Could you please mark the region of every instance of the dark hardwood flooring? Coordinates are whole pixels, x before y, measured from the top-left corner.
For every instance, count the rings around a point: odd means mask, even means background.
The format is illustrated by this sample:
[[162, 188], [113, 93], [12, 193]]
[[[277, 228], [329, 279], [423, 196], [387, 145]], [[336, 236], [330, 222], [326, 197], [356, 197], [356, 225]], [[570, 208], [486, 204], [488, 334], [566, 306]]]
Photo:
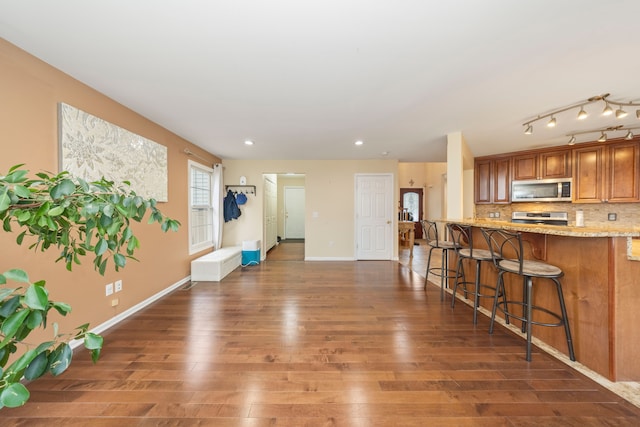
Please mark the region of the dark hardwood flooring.
[[448, 302], [441, 303], [438, 286], [423, 290], [423, 278], [401, 263], [388, 261], [332, 262], [275, 261], [269, 258], [260, 265], [237, 269], [220, 283], [200, 282], [187, 290], [178, 290], [107, 331], [103, 356], [94, 367], [85, 352], [79, 349], [69, 370], [59, 377], [45, 377], [29, 385], [33, 397], [24, 407], [0, 410], [0, 425], [5, 426], [297, 426], [640, 426], [640, 409], [537, 348], [530, 363], [524, 360], [524, 342], [500, 326], [491, 337], [485, 315], [473, 327], [471, 307], [458, 303], [453, 311]]

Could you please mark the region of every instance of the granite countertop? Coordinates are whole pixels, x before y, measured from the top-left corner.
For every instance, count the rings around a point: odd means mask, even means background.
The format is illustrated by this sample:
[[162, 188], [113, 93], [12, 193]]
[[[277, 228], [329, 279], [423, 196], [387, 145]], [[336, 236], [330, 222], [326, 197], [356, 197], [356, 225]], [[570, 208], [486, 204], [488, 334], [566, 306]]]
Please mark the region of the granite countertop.
[[578, 237], [640, 237], [640, 227], [619, 227], [591, 226], [577, 227], [573, 225], [563, 226], [553, 225], [527, 224], [515, 223], [508, 221], [485, 219], [475, 219], [470, 218], [459, 220], [440, 220], [443, 222], [448, 222], [474, 226], [474, 227], [497, 228], [508, 230], [552, 235]]

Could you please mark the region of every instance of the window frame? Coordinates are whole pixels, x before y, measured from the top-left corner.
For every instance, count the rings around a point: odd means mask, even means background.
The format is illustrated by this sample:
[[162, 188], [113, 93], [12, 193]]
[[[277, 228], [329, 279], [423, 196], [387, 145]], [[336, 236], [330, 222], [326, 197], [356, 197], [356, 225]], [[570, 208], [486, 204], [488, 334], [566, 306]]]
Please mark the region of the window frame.
[[[188, 233], [189, 245], [189, 256], [213, 247], [214, 247], [214, 217], [215, 209], [213, 197], [214, 177], [214, 173], [213, 168], [188, 159], [188, 215], [189, 229]], [[209, 205], [197, 205], [193, 206], [193, 174], [196, 170], [207, 174], [209, 178]], [[207, 209], [210, 220], [210, 226], [208, 231], [208, 235], [206, 240], [195, 243], [193, 242], [195, 221], [194, 216], [194, 210], [196, 206], [200, 209]]]

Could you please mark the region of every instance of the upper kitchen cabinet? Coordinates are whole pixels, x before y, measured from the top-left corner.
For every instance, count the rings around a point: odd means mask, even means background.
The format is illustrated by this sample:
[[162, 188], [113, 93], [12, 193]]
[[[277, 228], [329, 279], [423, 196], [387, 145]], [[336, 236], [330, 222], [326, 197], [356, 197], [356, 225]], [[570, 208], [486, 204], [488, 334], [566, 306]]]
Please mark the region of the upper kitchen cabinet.
[[571, 167], [571, 151], [567, 149], [562, 150], [558, 150], [518, 155], [513, 157], [513, 180], [528, 180], [554, 178], [562, 178], [571, 177], [572, 172]]
[[636, 141], [613, 142], [607, 145], [595, 145], [573, 149], [574, 175], [573, 173], [574, 203], [628, 202], [640, 202], [639, 180], [640, 166], [640, 144]]
[[475, 178], [474, 181], [475, 187], [474, 191], [476, 204], [491, 204], [510, 203], [510, 181], [511, 157], [493, 157], [484, 159], [476, 159], [474, 169]]

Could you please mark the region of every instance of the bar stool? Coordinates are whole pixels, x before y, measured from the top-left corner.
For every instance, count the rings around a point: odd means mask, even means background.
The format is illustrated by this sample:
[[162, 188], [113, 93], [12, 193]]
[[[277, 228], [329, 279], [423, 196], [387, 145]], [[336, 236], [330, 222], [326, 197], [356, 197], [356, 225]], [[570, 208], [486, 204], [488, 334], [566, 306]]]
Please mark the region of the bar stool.
[[[423, 229], [423, 235], [430, 247], [428, 256], [424, 288], [426, 291], [429, 273], [441, 278], [441, 301], [444, 301], [444, 294], [445, 280], [451, 279], [456, 277], [456, 271], [448, 269], [448, 251], [452, 250], [455, 251], [459, 248], [454, 242], [439, 239], [437, 226], [436, 222], [427, 220], [421, 220], [421, 224]], [[431, 256], [434, 249], [441, 250], [442, 256], [441, 267], [430, 267]]]
[[[509, 316], [522, 321], [522, 332], [526, 332], [527, 345], [526, 352], [526, 360], [531, 362], [531, 342], [533, 325], [548, 326], [564, 326], [569, 353], [571, 361], [576, 361], [560, 279], [564, 273], [559, 267], [544, 262], [524, 259], [522, 237], [521, 233], [495, 229], [482, 229], [482, 231], [491, 252], [494, 265], [499, 269], [489, 332], [493, 333], [494, 322], [497, 309], [501, 310], [504, 314], [506, 323], [509, 323]], [[550, 279], [555, 285], [559, 301], [561, 313], [556, 313], [548, 309], [533, 304], [533, 278]], [[523, 298], [522, 302], [503, 298], [503, 302], [499, 302], [499, 292], [506, 294], [504, 283], [504, 273], [512, 273], [523, 277]], [[555, 323], [542, 322], [533, 320], [534, 310], [544, 312], [559, 321]], [[509, 310], [508, 304], [522, 305], [522, 316], [518, 315]]]
[[[453, 295], [451, 307], [454, 308], [458, 286], [462, 285], [465, 299], [470, 294], [474, 296], [473, 309], [473, 325], [477, 324], [477, 310], [479, 306], [480, 298], [494, 298], [496, 291], [496, 287], [480, 283], [481, 273], [481, 266], [483, 262], [491, 262], [492, 264], [493, 259], [490, 251], [486, 249], [475, 248], [473, 242], [472, 226], [449, 223], [447, 225], [451, 239], [459, 248], [457, 252], [458, 258], [456, 269], [456, 279], [453, 290]], [[475, 261], [475, 280], [472, 282], [466, 281], [463, 264], [464, 260]], [[486, 293], [482, 293], [483, 289], [493, 291]], [[468, 287], [473, 286], [473, 290], [469, 291]], [[505, 298], [504, 293], [500, 293], [503, 298]], [[457, 279], [462, 278], [462, 281]]]

